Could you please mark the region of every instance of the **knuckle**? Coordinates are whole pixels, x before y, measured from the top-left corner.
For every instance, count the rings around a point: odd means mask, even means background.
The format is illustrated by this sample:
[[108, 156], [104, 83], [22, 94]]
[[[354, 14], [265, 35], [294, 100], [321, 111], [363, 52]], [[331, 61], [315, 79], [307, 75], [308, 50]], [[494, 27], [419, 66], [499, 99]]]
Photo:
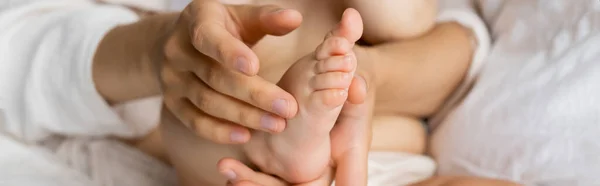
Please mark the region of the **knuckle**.
[[164, 65], [163, 68], [160, 69], [160, 81], [164, 84], [168, 85], [172, 83], [173, 83], [174, 79], [173, 77], [174, 75], [171, 69], [166, 65]]
[[227, 42], [225, 42], [222, 40], [221, 40], [215, 44], [215, 49], [214, 54], [218, 61], [219, 60], [225, 60], [227, 47]]
[[217, 65], [212, 65], [212, 67], [206, 70], [205, 75], [205, 82], [213, 87], [221, 85], [223, 80], [222, 74], [220, 68], [219, 69]]
[[160, 70], [160, 80], [167, 86], [179, 83], [179, 78], [177, 78], [177, 75], [175, 71], [171, 68], [166, 65], [165, 66], [165, 67]]
[[261, 102], [266, 95], [265, 94], [262, 90], [262, 89], [255, 88], [251, 88], [249, 91], [249, 100], [251, 103], [258, 104]]
[[205, 91], [201, 92], [194, 93], [193, 100], [193, 101], [197, 107], [201, 110], [206, 111], [211, 109], [213, 104], [212, 103], [211, 99], [208, 97], [210, 97], [209, 92]]
[[198, 133], [198, 128], [201, 126], [199, 122], [197, 121], [200, 119], [196, 118], [187, 118], [187, 122], [184, 122], [182, 123], [192, 131], [195, 133]]
[[237, 113], [237, 118], [240, 123], [240, 124], [244, 125], [248, 125], [252, 123], [253, 119], [253, 113], [251, 113], [251, 110], [242, 110], [238, 112]]
[[181, 110], [179, 105], [181, 105], [177, 102], [177, 98], [169, 94], [165, 94], [164, 98], [163, 99], [164, 104], [166, 107], [168, 109], [172, 111], [177, 111]]
[[212, 133], [213, 128], [211, 127], [214, 125], [214, 121], [210, 118], [210, 116], [203, 114], [201, 114], [195, 118], [193, 118], [192, 122], [195, 126], [194, 128], [195, 132], [203, 136], [205, 136], [211, 133]]
[[225, 143], [230, 141], [228, 135], [230, 131], [229, 126], [225, 124], [221, 123], [216, 123], [214, 126], [213, 132], [210, 134], [210, 138], [220, 143]]
[[191, 130], [198, 135], [204, 137], [210, 137], [210, 135], [212, 132], [210, 127], [208, 126], [211, 126], [209, 122], [210, 122], [210, 120], [204, 116], [199, 116], [199, 117], [191, 119], [189, 126], [190, 130]]
[[191, 83], [188, 77], [188, 74], [178, 72], [172, 69], [164, 69], [162, 70], [161, 71], [161, 79], [160, 77], [161, 84], [161, 88], [164, 92], [165, 94], [167, 93], [180, 96], [182, 97], [190, 90], [186, 87], [189, 87]]
[[207, 28], [207, 24], [202, 22], [192, 21], [190, 24], [191, 31], [190, 29], [192, 42], [197, 48], [203, 48], [205, 44], [205, 31]]
[[165, 46], [163, 49], [164, 57], [168, 60], [175, 59], [178, 52], [177, 50], [178, 46], [177, 39], [173, 38], [175, 37], [171, 37], [166, 41]]

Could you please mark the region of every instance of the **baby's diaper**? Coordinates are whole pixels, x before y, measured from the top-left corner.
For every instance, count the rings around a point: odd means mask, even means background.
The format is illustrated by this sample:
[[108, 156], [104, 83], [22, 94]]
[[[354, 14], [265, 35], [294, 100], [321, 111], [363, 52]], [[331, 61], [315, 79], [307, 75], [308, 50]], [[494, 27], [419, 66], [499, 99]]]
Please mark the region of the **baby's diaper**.
[[430, 158], [426, 156], [418, 154], [414, 154], [395, 152], [369, 152], [368, 171], [368, 186], [402, 186], [416, 183], [417, 182], [422, 181], [430, 177], [434, 174], [436, 167], [435, 162]]

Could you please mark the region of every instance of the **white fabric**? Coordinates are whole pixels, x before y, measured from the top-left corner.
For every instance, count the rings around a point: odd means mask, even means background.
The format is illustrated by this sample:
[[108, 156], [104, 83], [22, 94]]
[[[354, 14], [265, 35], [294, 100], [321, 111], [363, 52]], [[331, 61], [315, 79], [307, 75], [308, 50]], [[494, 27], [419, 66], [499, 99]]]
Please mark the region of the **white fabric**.
[[170, 5], [169, 8], [171, 10], [181, 10], [185, 8], [185, 6], [186, 6], [193, 0], [170, 0], [172, 1], [168, 4]]
[[[368, 160], [368, 186], [403, 186], [413, 184], [430, 178], [435, 172], [436, 166], [434, 161], [430, 158], [426, 156], [406, 153], [394, 152], [370, 152]], [[335, 182], [331, 184], [334, 186]]]
[[94, 183], [83, 174], [64, 165], [62, 161], [46, 150], [41, 148], [20, 143], [16, 140], [0, 135], [0, 146], [2, 149], [0, 155], [0, 185], [5, 186], [84, 186], [101, 186]]
[[91, 136], [112, 135], [128, 137], [142, 134], [147, 131], [137, 131], [131, 126], [124, 124], [113, 109], [109, 107], [96, 91], [91, 75], [91, 63], [97, 45], [107, 31], [119, 24], [129, 23], [139, 19], [132, 11], [116, 6], [99, 6], [83, 0], [26, 1], [14, 0], [3, 0], [0, 16], [0, 60], [0, 108], [4, 113], [4, 122], [0, 124], [0, 129], [27, 141], [36, 141], [41, 140], [54, 133]]
[[418, 155], [405, 153], [389, 152], [369, 152], [368, 171], [368, 186], [400, 186], [413, 184], [431, 177], [435, 173], [436, 165], [434, 161], [429, 157], [422, 155]]
[[444, 105], [440, 109], [429, 121], [429, 127], [435, 128], [455, 106], [461, 102], [463, 97], [467, 94], [475, 80], [479, 74], [487, 56], [489, 53], [491, 43], [490, 39], [490, 35], [485, 24], [475, 10], [475, 6], [471, 0], [439, 0], [439, 9], [438, 22], [455, 22], [460, 24], [467, 28], [470, 28], [474, 36], [473, 47], [474, 45], [475, 50], [471, 60], [471, 64], [469, 70], [461, 84], [448, 99]]
[[478, 2], [490, 26], [495, 44], [477, 82], [463, 102], [434, 130], [431, 149], [439, 167], [439, 173], [445, 175], [468, 175], [506, 179], [529, 185], [561, 186], [566, 185], [600, 185], [600, 178], [597, 174], [600, 170], [600, 93], [600, 0], [482, 0]]
[[102, 139], [57, 139], [55, 144], [50, 143], [44, 148], [37, 146], [20, 143], [16, 140], [0, 135], [0, 145], [2, 149], [0, 156], [0, 185], [5, 186], [100, 186], [172, 186], [177, 185], [175, 173], [171, 168], [161, 162], [117, 141]]
[[171, 167], [119, 141], [103, 139], [88, 139], [79, 138], [75, 139], [65, 139], [60, 141], [59, 146], [55, 148], [51, 148], [60, 159], [75, 170], [86, 174], [91, 181], [101, 186], [175, 186], [177, 183], [175, 172]]
[[[174, 0], [170, 3], [169, 1], [165, 0], [96, 0], [106, 3], [113, 4], [117, 4], [131, 6], [139, 8], [143, 10], [162, 11], [167, 10], [172, 3], [186, 1], [188, 0]], [[185, 5], [187, 5], [188, 1]]]

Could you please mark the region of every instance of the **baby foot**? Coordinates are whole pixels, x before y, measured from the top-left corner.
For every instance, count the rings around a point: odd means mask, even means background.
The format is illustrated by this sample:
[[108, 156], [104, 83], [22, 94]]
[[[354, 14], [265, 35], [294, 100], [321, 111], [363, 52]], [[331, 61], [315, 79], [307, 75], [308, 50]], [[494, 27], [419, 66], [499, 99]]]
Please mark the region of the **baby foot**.
[[250, 160], [265, 172], [277, 175], [289, 182], [296, 183], [302, 183], [314, 180], [323, 174], [330, 162], [331, 151], [329, 134], [347, 98], [347, 91], [352, 81], [356, 65], [356, 60], [352, 49], [353, 45], [362, 33], [362, 25], [358, 26], [354, 25], [362, 22], [357, 11], [345, 11], [342, 21], [336, 29], [331, 32], [344, 34], [331, 34], [315, 51], [296, 62], [283, 76], [278, 85], [293, 95], [298, 102], [299, 110], [295, 118], [288, 120], [286, 129], [281, 134], [271, 134], [260, 132], [255, 132], [250, 141], [244, 148]]

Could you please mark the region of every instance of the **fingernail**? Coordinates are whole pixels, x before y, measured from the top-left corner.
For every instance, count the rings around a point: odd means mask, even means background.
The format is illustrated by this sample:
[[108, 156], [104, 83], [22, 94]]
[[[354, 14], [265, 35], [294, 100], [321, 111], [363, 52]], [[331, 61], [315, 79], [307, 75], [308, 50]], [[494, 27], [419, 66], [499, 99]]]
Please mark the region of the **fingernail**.
[[231, 132], [230, 136], [230, 140], [233, 142], [238, 143], [242, 143], [246, 141], [245, 133], [241, 131], [239, 131], [235, 130]]
[[268, 114], [267, 114], [261, 117], [261, 125], [264, 129], [275, 132], [278, 132], [277, 122], [276, 118]]
[[228, 180], [235, 180], [237, 176], [235, 172], [231, 170], [224, 170], [226, 171], [222, 171], [222, 174], [226, 177], [227, 177]]
[[236, 68], [241, 72], [250, 75], [250, 66], [246, 58], [242, 57], [238, 57], [236, 60]]
[[288, 104], [286, 100], [282, 99], [278, 99], [274, 101], [273, 106], [273, 110], [278, 114], [283, 117], [285, 117], [287, 116], [287, 112]]

